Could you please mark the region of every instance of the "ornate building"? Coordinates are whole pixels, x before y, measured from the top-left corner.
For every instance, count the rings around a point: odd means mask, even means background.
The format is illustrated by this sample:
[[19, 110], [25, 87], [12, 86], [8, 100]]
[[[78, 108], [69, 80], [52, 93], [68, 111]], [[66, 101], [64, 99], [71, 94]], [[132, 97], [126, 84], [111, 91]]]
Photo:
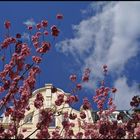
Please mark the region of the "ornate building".
[[[53, 88], [53, 85], [51, 84], [45, 84], [45, 87], [41, 88], [38, 89], [33, 92], [32, 96], [29, 101], [30, 109], [31, 110], [26, 110], [24, 119], [20, 122], [20, 126], [18, 130], [20, 132], [21, 132], [25, 129], [28, 131], [24, 132], [24, 138], [28, 137], [29, 138], [36, 138], [37, 131], [36, 130], [36, 124], [38, 123], [39, 119], [39, 110], [34, 107], [34, 102], [36, 98], [37, 93], [41, 93], [44, 98], [43, 107], [48, 109], [49, 108], [53, 109], [57, 111], [57, 113], [50, 124], [48, 129], [50, 133], [56, 129], [57, 128], [61, 129], [60, 130], [60, 131], [64, 129], [63, 128], [62, 123], [64, 118], [63, 116], [63, 112], [67, 112], [67, 110], [69, 115], [71, 112], [76, 114], [77, 116], [77, 118], [73, 120], [69, 119], [69, 121], [74, 123], [76, 125], [73, 127], [74, 133], [77, 133], [79, 131], [78, 122], [78, 118], [80, 118], [80, 111], [77, 110], [73, 108], [68, 104], [66, 104], [66, 103], [56, 107], [55, 102], [57, 99], [57, 95], [62, 94], [64, 95], [64, 99], [66, 99], [67, 96], [71, 94], [67, 93], [66, 93], [62, 90], [58, 88]], [[122, 121], [126, 121], [129, 119], [131, 119], [131, 114], [127, 111], [121, 111], [117, 110], [119, 111], [114, 111], [109, 117], [110, 120], [117, 120], [117, 116], [120, 114], [123, 115], [123, 120], [119, 121], [119, 123], [122, 123]], [[87, 122], [92, 122], [92, 123], [96, 122], [99, 118], [97, 111], [89, 110], [85, 111], [84, 111], [87, 117], [84, 120]], [[11, 120], [10, 117], [6, 117], [3, 115], [0, 119], [1, 123], [6, 127], [7, 127]], [[61, 113], [59, 113], [59, 110], [61, 110]], [[36, 131], [35, 132], [35, 133], [32, 132]], [[138, 110], [139, 112], [139, 109]], [[63, 133], [62, 134], [63, 136]]]
[[[36, 135], [37, 131], [33, 134], [30, 137], [29, 135], [36, 130], [36, 125], [39, 120], [39, 110], [34, 107], [34, 102], [37, 93], [41, 93], [43, 95], [44, 99], [44, 103], [43, 107], [46, 108], [52, 108], [58, 110], [56, 111], [61, 110], [62, 107], [64, 112], [68, 111], [70, 115], [71, 110], [73, 112], [71, 113], [76, 113], [78, 118], [80, 117], [80, 112], [69, 106], [69, 104], [65, 104], [60, 106], [56, 106], [55, 103], [58, 94], [64, 94], [64, 97], [65, 99], [68, 94], [69, 96], [69, 93], [66, 93], [62, 90], [58, 88], [55, 88], [58, 90], [52, 91], [53, 84], [45, 84], [45, 87], [41, 88], [38, 89], [33, 92], [33, 96], [31, 97], [29, 102], [30, 108], [30, 110], [25, 112], [25, 118], [21, 121], [20, 126], [18, 130], [20, 132], [21, 130], [21, 133], [23, 129], [28, 129], [26, 130], [28, 131], [24, 132], [25, 138], [29, 136], [29, 138], [36, 138]], [[51, 124], [50, 122], [49, 131], [50, 133], [55, 130], [56, 127], [60, 129], [60, 132], [63, 128], [62, 124], [63, 118], [63, 113], [59, 115], [57, 115], [53, 118], [53, 122]], [[3, 116], [1, 119], [2, 124], [6, 127], [10, 122], [10, 116], [8, 117]], [[74, 132], [75, 133], [79, 131], [78, 122], [77, 118], [74, 120], [69, 119], [69, 121], [70, 121], [75, 123], [75, 127], [73, 128]], [[85, 111], [85, 112], [88, 117], [89, 118], [85, 118], [86, 121], [93, 122], [92, 116], [90, 111]], [[63, 133], [62, 134], [63, 136]]]

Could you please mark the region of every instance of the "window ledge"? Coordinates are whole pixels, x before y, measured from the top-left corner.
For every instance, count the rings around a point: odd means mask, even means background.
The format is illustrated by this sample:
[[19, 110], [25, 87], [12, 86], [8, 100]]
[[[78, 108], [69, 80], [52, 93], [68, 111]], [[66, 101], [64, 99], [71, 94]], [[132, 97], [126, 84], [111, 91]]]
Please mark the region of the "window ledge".
[[29, 123], [25, 123], [24, 125], [33, 125], [33, 123], [31, 122], [27, 122]]

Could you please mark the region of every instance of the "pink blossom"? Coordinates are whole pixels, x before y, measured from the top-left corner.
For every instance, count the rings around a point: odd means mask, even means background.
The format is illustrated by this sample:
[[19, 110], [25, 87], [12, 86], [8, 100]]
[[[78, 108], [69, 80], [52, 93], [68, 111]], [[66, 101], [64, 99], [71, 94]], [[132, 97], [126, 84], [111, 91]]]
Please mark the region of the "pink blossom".
[[41, 62], [42, 58], [38, 56], [32, 56], [32, 60], [36, 63], [37, 63], [37, 64]]
[[56, 27], [58, 26], [53, 25], [51, 28], [51, 32], [53, 36], [57, 37], [60, 32], [60, 30]]
[[27, 30], [32, 30], [34, 28], [31, 26], [26, 27], [29, 29]]
[[4, 24], [6, 29], [9, 29], [11, 26], [11, 22], [8, 20], [6, 20]]
[[114, 93], [118, 90], [117, 89], [113, 87], [112, 89], [112, 93]]
[[44, 32], [44, 36], [45, 34], [46, 36], [50, 33], [49, 32], [45, 30]]
[[71, 120], [75, 120], [77, 117], [78, 116], [74, 113], [71, 113], [69, 116], [69, 117]]
[[63, 19], [63, 15], [62, 14], [58, 14], [57, 13], [56, 18], [60, 20]]
[[46, 41], [42, 42], [41, 47], [36, 49], [37, 52], [40, 53], [45, 53], [49, 51], [51, 47], [50, 43], [48, 42], [44, 42]]
[[81, 84], [77, 84], [76, 87], [79, 91], [80, 90], [82, 89], [82, 85]]
[[84, 111], [80, 112], [80, 117], [83, 119], [87, 118], [86, 117], [86, 115]]
[[39, 30], [40, 30], [42, 26], [41, 23], [37, 23], [39, 24], [36, 24], [36, 28]]
[[41, 23], [43, 27], [47, 27], [48, 25], [48, 21], [46, 20], [42, 20]]
[[42, 33], [40, 32], [36, 32], [36, 36], [39, 37], [40, 37]]
[[73, 82], [75, 82], [77, 78], [78, 77], [74, 74], [70, 75], [69, 79]]

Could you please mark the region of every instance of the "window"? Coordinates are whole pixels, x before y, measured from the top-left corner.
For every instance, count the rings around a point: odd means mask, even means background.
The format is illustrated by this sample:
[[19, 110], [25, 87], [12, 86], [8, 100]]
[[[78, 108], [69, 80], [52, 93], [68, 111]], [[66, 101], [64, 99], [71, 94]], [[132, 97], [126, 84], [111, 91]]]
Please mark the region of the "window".
[[112, 120], [116, 120], [116, 114], [112, 114], [108, 117]]
[[9, 123], [9, 117], [5, 117], [4, 123]]
[[49, 127], [56, 127], [56, 119], [54, 115], [53, 118], [53, 119], [49, 125]]
[[0, 122], [3, 122], [3, 117], [0, 117]]
[[30, 113], [25, 117], [24, 122], [27, 123], [32, 123], [33, 116], [33, 112], [31, 113]]
[[93, 111], [91, 115], [92, 115], [93, 120], [95, 123], [98, 119], [99, 121], [99, 117], [97, 113], [98, 112]]
[[[49, 127], [56, 127], [56, 119], [54, 115], [53, 118], [51, 122], [49, 123]], [[40, 123], [41, 119], [40, 121], [41, 118], [39, 117], [43, 116], [39, 113], [38, 120]]]
[[50, 108], [51, 106], [51, 97], [47, 97], [46, 100], [46, 108]]

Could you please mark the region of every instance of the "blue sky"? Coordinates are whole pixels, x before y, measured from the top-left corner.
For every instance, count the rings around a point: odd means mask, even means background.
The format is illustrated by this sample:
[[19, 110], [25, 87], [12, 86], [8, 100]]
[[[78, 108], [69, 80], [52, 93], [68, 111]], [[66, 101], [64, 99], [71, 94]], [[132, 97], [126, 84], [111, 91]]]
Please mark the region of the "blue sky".
[[[124, 97], [119, 106], [118, 104], [120, 110], [122, 105], [126, 97], [127, 101], [124, 109], [129, 108], [128, 102], [132, 96], [139, 93], [137, 86], [140, 81], [140, 77], [139, 72], [140, 66], [139, 39], [140, 27], [137, 26], [140, 22], [138, 19], [139, 15], [140, 3], [135, 3], [131, 4], [127, 2], [122, 3], [110, 2], [107, 3], [103, 2], [61, 2], [41, 2], [0, 2], [0, 37], [5, 32], [3, 22], [8, 18], [12, 23], [12, 28], [10, 32], [11, 34], [22, 33], [27, 32], [26, 27], [22, 24], [29, 19], [33, 18], [36, 23], [40, 22], [42, 19], [46, 19], [49, 21], [49, 25], [48, 30], [54, 24], [59, 24], [55, 17], [57, 13], [62, 13], [64, 17], [59, 26], [61, 31], [60, 35], [56, 41], [57, 45], [53, 45], [50, 52], [45, 56], [42, 64], [40, 65], [42, 69], [40, 76], [37, 80], [39, 81], [36, 88], [43, 87], [45, 83], [51, 83], [67, 92], [69, 91], [70, 87], [69, 75], [72, 73], [76, 73], [80, 80], [82, 72], [85, 67], [91, 67], [92, 70], [90, 83], [83, 85], [86, 89], [79, 92], [78, 95], [80, 95], [80, 100], [79, 104], [74, 107], [79, 108], [82, 101], [83, 97], [88, 96], [90, 101], [92, 102], [93, 90], [99, 85], [95, 81], [103, 78], [100, 70], [102, 66], [102, 64], [107, 63], [109, 66], [110, 76], [106, 77], [108, 81], [107, 86], [118, 86], [118, 98], [116, 95], [116, 104], [120, 98]], [[123, 27], [121, 26], [127, 25], [128, 21], [131, 30], [126, 29], [122, 31]], [[130, 14], [130, 22], [127, 13], [130, 7], [132, 8], [132, 12]], [[54, 39], [50, 37], [48, 39], [52, 41]], [[118, 11], [123, 11], [123, 14], [122, 14]], [[133, 39], [128, 42], [129, 38]], [[135, 14], [135, 18], [131, 19]], [[111, 44], [113, 40], [115, 44]], [[127, 94], [123, 94], [124, 92], [128, 92]], [[126, 34], [129, 35], [126, 38]], [[115, 42], [114, 39], [118, 39]], [[106, 51], [102, 51], [103, 48]], [[94, 109], [96, 108], [93, 104]], [[114, 14], [116, 16], [111, 16]], [[7, 52], [8, 56], [10, 54]]]

